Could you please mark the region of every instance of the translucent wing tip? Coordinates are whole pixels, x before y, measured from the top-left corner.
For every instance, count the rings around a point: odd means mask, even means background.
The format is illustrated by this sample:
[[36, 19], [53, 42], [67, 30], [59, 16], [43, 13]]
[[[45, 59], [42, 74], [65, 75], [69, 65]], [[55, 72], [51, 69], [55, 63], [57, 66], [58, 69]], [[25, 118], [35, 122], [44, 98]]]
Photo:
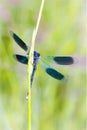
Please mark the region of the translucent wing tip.
[[13, 55], [14, 59], [15, 59], [20, 62], [20, 55], [15, 54]]
[[77, 57], [73, 57], [74, 64], [78, 63], [78, 58]]
[[13, 31], [9, 31], [10, 35], [14, 38], [15, 33]]
[[13, 32], [11, 30], [9, 31], [10, 35], [14, 36], [13, 35]]
[[17, 36], [13, 31], [9, 31], [10, 35], [12, 36], [15, 41], [16, 41], [15, 35], [17, 38]]

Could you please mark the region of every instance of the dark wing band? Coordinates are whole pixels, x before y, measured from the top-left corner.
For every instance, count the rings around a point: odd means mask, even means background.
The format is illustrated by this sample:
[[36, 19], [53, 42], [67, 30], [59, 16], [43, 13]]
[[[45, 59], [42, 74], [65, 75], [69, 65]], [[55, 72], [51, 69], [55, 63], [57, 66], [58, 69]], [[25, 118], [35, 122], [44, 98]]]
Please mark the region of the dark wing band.
[[19, 38], [18, 35], [17, 36], [14, 32], [10, 31], [11, 36], [12, 36], [15, 41], [20, 47], [26, 51], [28, 50], [28, 46], [24, 43], [24, 41]]
[[24, 64], [28, 64], [28, 57], [16, 54], [14, 56], [17, 61]]
[[75, 59], [73, 57], [69, 56], [45, 56], [41, 57], [48, 61], [48, 63], [53, 63], [53, 62], [60, 65], [70, 65], [75, 63]]
[[60, 80], [64, 79], [64, 75], [59, 72], [53, 68], [51, 67], [47, 64], [41, 60], [40, 61], [41, 65], [43, 69], [44, 69], [46, 73], [50, 75], [52, 77], [58, 80]]

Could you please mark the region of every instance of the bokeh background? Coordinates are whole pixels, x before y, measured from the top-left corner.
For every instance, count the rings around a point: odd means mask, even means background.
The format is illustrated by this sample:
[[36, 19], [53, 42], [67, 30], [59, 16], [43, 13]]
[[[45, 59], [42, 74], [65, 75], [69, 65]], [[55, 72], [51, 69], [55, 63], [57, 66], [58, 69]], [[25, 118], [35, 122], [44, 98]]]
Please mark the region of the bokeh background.
[[[87, 96], [86, 95], [86, 39], [86, 24], [87, 20], [86, 13], [87, 8], [86, 7], [86, 0], [49, 0], [44, 2], [45, 4], [36, 41], [35, 49], [40, 52], [41, 55], [73, 55], [76, 59], [76, 64], [69, 66], [54, 66], [66, 76], [67, 80], [63, 82], [54, 79], [47, 75], [38, 63], [37, 70], [34, 80], [32, 90], [32, 130], [87, 130], [87, 119], [86, 100]], [[23, 50], [16, 44], [8, 32], [11, 30], [17, 34], [28, 44], [30, 43], [32, 35], [33, 30], [35, 26], [41, 2], [41, 0], [0, 0], [0, 130], [27, 130], [28, 123], [27, 116], [27, 103], [26, 96], [28, 87], [27, 74], [27, 66], [16, 62], [13, 56], [14, 53], [25, 54]]]

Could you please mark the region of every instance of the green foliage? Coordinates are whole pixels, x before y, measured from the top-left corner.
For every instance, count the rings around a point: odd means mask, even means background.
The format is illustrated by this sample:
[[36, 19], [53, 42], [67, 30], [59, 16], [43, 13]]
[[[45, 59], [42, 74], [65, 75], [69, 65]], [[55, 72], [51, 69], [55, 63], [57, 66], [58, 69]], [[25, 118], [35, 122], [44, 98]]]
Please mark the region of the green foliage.
[[[73, 55], [77, 57], [77, 63], [72, 66], [59, 66], [55, 69], [57, 69], [65, 74], [67, 80], [64, 82], [59, 81], [52, 78], [45, 73], [39, 65], [37, 66], [37, 70], [34, 81], [32, 89], [32, 130], [86, 130], [86, 122], [87, 118], [86, 107], [86, 70], [85, 63], [83, 63], [85, 55], [85, 41], [83, 38], [84, 33], [83, 28], [84, 21], [82, 21], [84, 12], [84, 7], [83, 9], [81, 5], [85, 3], [80, 0], [57, 0], [53, 1], [49, 0], [45, 2], [45, 6], [44, 8], [40, 25], [36, 42], [35, 49], [39, 51], [43, 55]], [[24, 53], [16, 44], [11, 37], [9, 33], [10, 29], [16, 33], [28, 44], [31, 40], [32, 33], [35, 26], [41, 2], [40, 0], [34, 1], [25, 1], [21, 0], [19, 1], [15, 0], [11, 1], [9, 0], [5, 1], [1, 0], [0, 11], [0, 130], [27, 130], [27, 126], [28, 122], [27, 117], [27, 103], [26, 96], [28, 87], [27, 76], [27, 71], [26, 66], [20, 64], [16, 62], [13, 58], [13, 54], [16, 52], [20, 53]]]

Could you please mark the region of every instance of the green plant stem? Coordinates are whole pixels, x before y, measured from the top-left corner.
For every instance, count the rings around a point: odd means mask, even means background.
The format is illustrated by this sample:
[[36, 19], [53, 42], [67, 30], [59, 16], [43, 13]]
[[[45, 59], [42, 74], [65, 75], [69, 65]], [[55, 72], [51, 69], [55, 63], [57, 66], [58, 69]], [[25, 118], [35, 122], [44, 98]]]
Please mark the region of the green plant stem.
[[31, 44], [30, 52], [28, 58], [28, 91], [29, 95], [28, 102], [28, 130], [31, 130], [31, 122], [32, 110], [31, 106], [32, 108], [32, 96], [31, 83], [31, 76], [33, 68], [32, 64], [33, 66], [33, 56], [35, 41], [36, 37], [40, 22], [41, 17], [44, 4], [44, 1], [46, 0], [42, 0], [40, 9], [38, 17], [36, 26], [33, 32]]

